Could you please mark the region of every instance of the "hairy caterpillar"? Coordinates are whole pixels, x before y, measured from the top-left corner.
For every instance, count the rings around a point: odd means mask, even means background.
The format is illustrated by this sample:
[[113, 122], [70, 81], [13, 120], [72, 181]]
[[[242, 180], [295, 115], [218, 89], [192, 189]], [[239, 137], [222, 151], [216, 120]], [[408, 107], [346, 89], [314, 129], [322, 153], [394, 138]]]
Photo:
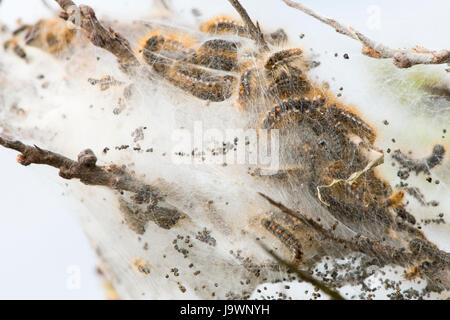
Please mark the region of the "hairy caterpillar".
[[263, 219], [262, 224], [265, 228], [275, 236], [288, 248], [294, 251], [296, 259], [301, 259], [302, 255], [302, 247], [300, 241], [295, 238], [293, 234], [279, 224], [271, 220], [267, 219]]

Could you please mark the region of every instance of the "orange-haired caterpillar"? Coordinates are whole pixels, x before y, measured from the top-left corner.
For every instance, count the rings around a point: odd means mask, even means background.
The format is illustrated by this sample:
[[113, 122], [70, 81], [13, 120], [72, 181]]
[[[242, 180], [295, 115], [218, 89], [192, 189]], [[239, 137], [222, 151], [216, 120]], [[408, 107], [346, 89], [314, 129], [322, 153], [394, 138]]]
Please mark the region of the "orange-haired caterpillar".
[[300, 241], [296, 239], [294, 235], [277, 223], [271, 220], [267, 219], [263, 219], [262, 224], [266, 229], [274, 235], [288, 248], [294, 251], [295, 257], [297, 259], [301, 259], [303, 253], [302, 248]]
[[73, 40], [75, 34], [75, 30], [70, 29], [65, 22], [57, 20], [48, 20], [44, 19], [39, 21], [28, 30], [25, 40], [27, 45], [34, 46], [42, 49], [52, 54], [57, 53], [63, 50], [68, 47]]
[[394, 192], [390, 197], [385, 200], [384, 205], [386, 208], [390, 208], [398, 206], [400, 206], [404, 198], [404, 191], [400, 190], [401, 191]]
[[238, 60], [237, 54], [238, 48], [236, 42], [220, 39], [213, 39], [205, 42], [201, 45], [197, 51], [195, 61], [198, 64], [210, 68], [226, 71], [234, 71], [238, 69]]
[[168, 39], [160, 35], [155, 35], [147, 39], [142, 50], [143, 57], [146, 62], [153, 67], [154, 71], [161, 75], [165, 76], [167, 74], [168, 70], [175, 61], [181, 61], [186, 60], [195, 53], [192, 49], [186, 47], [179, 41], [172, 39]]
[[270, 98], [274, 98], [275, 101], [297, 98], [299, 98], [303, 95], [310, 89], [310, 85], [304, 77], [294, 76], [288, 76], [277, 79], [271, 84], [266, 92], [266, 97]]
[[242, 75], [239, 83], [239, 87], [238, 102], [242, 109], [246, 109], [250, 104], [260, 97], [261, 93], [260, 87], [257, 82], [258, 72], [257, 68], [248, 68]]
[[[248, 69], [242, 74], [239, 87], [239, 103], [242, 109], [247, 109], [248, 106], [256, 100], [262, 97], [264, 92], [264, 98], [270, 98], [269, 103], [276, 103], [284, 100], [300, 98], [309, 91], [311, 87], [301, 70], [302, 61], [300, 58], [302, 55], [302, 49], [291, 49], [277, 52], [271, 55], [266, 61], [262, 70], [256, 67], [252, 67]], [[267, 89], [266, 83], [270, 84]]]
[[339, 107], [335, 103], [329, 106], [328, 112], [330, 117], [336, 122], [342, 122], [347, 130], [361, 137], [366, 137], [370, 143], [374, 143], [375, 139], [375, 133], [372, 128], [359, 118], [357, 115]]
[[[219, 16], [203, 23], [199, 28], [201, 32], [207, 33], [213, 35], [235, 35], [247, 38], [251, 38], [246, 27], [242, 23], [235, 20], [229, 17], [225, 16]], [[287, 35], [283, 29], [279, 29], [271, 33], [265, 35], [266, 40], [271, 44], [275, 45], [279, 45], [286, 42], [288, 38]]]
[[[310, 145], [302, 151], [311, 154], [320, 154], [320, 148], [324, 148], [323, 159], [310, 158], [313, 163], [311, 170], [316, 178], [326, 179], [320, 175], [324, 173], [323, 166], [327, 167], [338, 161], [351, 161], [351, 165], [341, 172], [330, 172], [331, 176], [348, 175], [350, 170], [360, 170], [365, 158], [357, 150], [357, 146], [352, 143], [348, 134], [351, 133], [368, 138], [371, 143], [374, 139], [374, 132], [358, 116], [340, 106], [326, 95], [315, 96], [320, 89], [309, 83], [302, 71], [302, 49], [291, 49], [274, 53], [266, 60], [263, 68], [251, 68], [242, 73], [239, 85], [239, 102], [244, 109], [253, 103], [265, 102], [268, 96], [275, 102], [284, 99], [288, 100], [274, 107], [264, 119], [261, 126], [263, 129], [282, 128], [286, 120], [301, 121], [312, 130], [318, 141], [309, 140]], [[206, 41], [195, 50], [174, 39], [167, 39], [161, 36], [155, 36], [147, 40], [143, 54], [148, 63], [152, 64], [155, 70], [171, 83], [198, 98], [211, 101], [222, 101], [232, 96], [236, 80], [234, 76], [225, 75], [221, 72], [214, 72], [214, 69], [223, 71], [238, 70], [238, 44], [228, 40], [214, 39]], [[363, 200], [360, 196], [351, 198], [349, 204], [335, 210], [348, 211], [351, 216], [355, 210], [372, 211], [372, 209], [365, 209], [360, 202], [366, 203], [367, 198]], [[376, 213], [367, 215], [385, 215], [375, 202]], [[373, 191], [378, 194], [379, 188], [368, 187], [369, 193]], [[373, 183], [378, 185], [381, 181], [373, 177]], [[269, 87], [265, 87], [265, 83], [272, 83]], [[290, 117], [293, 112], [296, 116]]]
[[178, 87], [201, 99], [216, 102], [224, 101], [232, 95], [236, 79], [232, 76], [227, 75], [223, 76], [219, 76], [201, 68], [181, 63], [177, 63], [170, 67], [166, 78], [173, 84]]
[[310, 100], [306, 98], [300, 98], [302, 99], [290, 100], [282, 103], [276, 106], [268, 112], [267, 116], [263, 120], [261, 126], [262, 129], [272, 129], [276, 123], [286, 116], [292, 113], [297, 113], [301, 115], [306, 112], [315, 112], [315, 108], [316, 109], [324, 104], [324, 100]]
[[272, 70], [274, 69], [281, 64], [285, 64], [288, 60], [295, 59], [301, 56], [302, 56], [303, 52], [301, 49], [291, 49], [287, 50], [279, 51], [270, 56], [264, 66], [266, 70]]
[[301, 98], [284, 102], [274, 107], [262, 121], [261, 128], [265, 130], [283, 127], [286, 121], [291, 122], [293, 121], [298, 123], [305, 122], [314, 132], [317, 137], [324, 135], [327, 137], [326, 140], [318, 140], [317, 144], [327, 150], [330, 158], [334, 160], [339, 160], [344, 158], [345, 147], [349, 145], [349, 140], [343, 129], [335, 125], [335, 123], [329, 121], [330, 119], [324, 116], [327, 110], [324, 108], [325, 102], [325, 98], [319, 97], [311, 100], [307, 98]]

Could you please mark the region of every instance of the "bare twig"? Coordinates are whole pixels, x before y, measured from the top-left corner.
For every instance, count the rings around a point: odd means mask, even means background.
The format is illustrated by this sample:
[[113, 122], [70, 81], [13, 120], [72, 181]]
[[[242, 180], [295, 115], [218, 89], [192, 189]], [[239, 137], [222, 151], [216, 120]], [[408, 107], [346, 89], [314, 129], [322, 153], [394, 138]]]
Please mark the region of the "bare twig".
[[253, 40], [255, 40], [258, 45], [262, 50], [266, 51], [270, 50], [264, 38], [264, 36], [259, 27], [259, 24], [255, 25], [252, 21], [247, 12], [243, 7], [238, 0], [229, 0], [230, 3], [235, 9], [239, 14], [243, 20], [245, 24], [249, 34]]
[[259, 195], [265, 199], [271, 204], [276, 207], [280, 209], [281, 211], [290, 216], [298, 219], [308, 226], [313, 228], [317, 231], [323, 235], [329, 236], [327, 231], [319, 224], [312, 219], [306, 217], [299, 212], [293, 210], [288, 208], [281, 203], [274, 200], [268, 196], [262, 193], [258, 193]]
[[400, 68], [408, 68], [414, 65], [421, 64], [442, 64], [446, 63], [450, 64], [450, 50], [433, 51], [418, 47], [410, 49], [393, 49], [380, 43], [378, 43], [370, 39], [361, 33], [349, 27], [345, 27], [340, 23], [332, 19], [321, 16], [310, 9], [296, 2], [289, 0], [281, 0], [286, 4], [291, 7], [299, 10], [334, 28], [337, 32], [345, 35], [353, 39], [360, 41], [363, 45], [362, 53], [370, 57], [380, 59], [392, 59], [394, 64], [395, 65]]
[[284, 260], [271, 250], [263, 245], [261, 245], [265, 251], [275, 259], [279, 263], [295, 273], [301, 280], [307, 282], [323, 291], [326, 294], [333, 300], [345, 300], [345, 298], [338, 292], [329, 288], [325, 284], [309, 275], [308, 273], [297, 268], [296, 266], [289, 262]]
[[97, 19], [94, 11], [91, 7], [83, 5], [77, 6], [72, 0], [55, 0], [64, 11], [59, 15], [63, 19], [73, 22], [86, 31], [88, 37], [93, 44], [110, 52], [117, 57], [121, 66], [126, 70], [131, 66], [135, 66], [139, 64], [127, 40], [122, 36], [111, 28], [106, 29]]
[[30, 146], [16, 140], [10, 140], [0, 137], [0, 145], [6, 148], [12, 149], [21, 153], [17, 159], [19, 163], [25, 166], [33, 164], [41, 164], [50, 166], [59, 169], [59, 175], [65, 179], [78, 179], [83, 183], [87, 185], [105, 186], [117, 190], [129, 191], [135, 193], [141, 193], [144, 191], [150, 191], [151, 187], [134, 178], [124, 167], [120, 167], [116, 165], [104, 166], [96, 166], [97, 159], [94, 153], [89, 149], [82, 151], [78, 156], [78, 162], [56, 153], [42, 149], [36, 146]]

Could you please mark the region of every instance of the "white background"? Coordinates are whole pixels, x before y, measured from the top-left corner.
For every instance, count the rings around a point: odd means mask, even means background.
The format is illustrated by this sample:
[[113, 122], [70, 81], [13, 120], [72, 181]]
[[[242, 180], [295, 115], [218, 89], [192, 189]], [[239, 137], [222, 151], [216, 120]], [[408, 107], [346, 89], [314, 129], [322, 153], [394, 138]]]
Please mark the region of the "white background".
[[[96, 258], [75, 218], [76, 217], [71, 200], [63, 195], [64, 189], [53, 179], [57, 173], [55, 169], [36, 166], [30, 167], [22, 167], [15, 162], [16, 152], [0, 149], [0, 299], [10, 298], [41, 299], [53, 298], [60, 299], [101, 299], [105, 297], [101, 284], [101, 280], [96, 274]], [[412, 46], [420, 43], [426, 47], [439, 48], [449, 47], [448, 35], [443, 31], [448, 29], [448, 23], [450, 12], [450, 0], [420, 1], [357, 0], [349, 1], [318, 0], [301, 1], [314, 9], [345, 22], [376, 39], [382, 39], [389, 44]], [[329, 27], [322, 26], [311, 18], [292, 9], [289, 13], [281, 16], [273, 10], [274, 2], [278, 2], [280, 7], [285, 5], [279, 0], [255, 0], [242, 2], [252, 16], [257, 18], [272, 11], [273, 20], [264, 23], [274, 26], [292, 28], [299, 19], [310, 20], [313, 27], [317, 27], [318, 32], [325, 30], [333, 37], [339, 36], [329, 31]], [[39, 17], [49, 16], [51, 12], [38, 0], [3, 0], [0, 6], [0, 21], [14, 28], [18, 17], [24, 22], [32, 22]], [[151, 12], [151, 0], [134, 1], [118, 0], [86, 0], [82, 2], [93, 6], [99, 15], [113, 15], [117, 18], [145, 18]], [[226, 0], [184, 0], [174, 2], [174, 6], [189, 17], [192, 4], [207, 14], [233, 12]], [[369, 15], [368, 7], [375, 5], [380, 8], [381, 28], [372, 28], [367, 24]], [[73, 288], [70, 282], [78, 277], [80, 286]], [[51, 0], [46, 1], [53, 5]]]

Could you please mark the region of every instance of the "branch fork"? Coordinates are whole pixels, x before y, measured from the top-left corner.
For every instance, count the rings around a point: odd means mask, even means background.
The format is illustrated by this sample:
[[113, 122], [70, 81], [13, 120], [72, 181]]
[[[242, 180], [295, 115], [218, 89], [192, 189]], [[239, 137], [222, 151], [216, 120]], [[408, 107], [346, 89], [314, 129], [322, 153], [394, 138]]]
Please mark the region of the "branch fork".
[[332, 27], [339, 33], [361, 42], [363, 44], [362, 53], [367, 56], [378, 59], [392, 59], [394, 65], [400, 68], [408, 68], [420, 64], [450, 64], [450, 51], [448, 50], [433, 51], [417, 46], [411, 49], [393, 49], [383, 44], [375, 42], [351, 27], [346, 27], [334, 20], [318, 14], [297, 2], [289, 0], [281, 0], [287, 5], [303, 12]]

